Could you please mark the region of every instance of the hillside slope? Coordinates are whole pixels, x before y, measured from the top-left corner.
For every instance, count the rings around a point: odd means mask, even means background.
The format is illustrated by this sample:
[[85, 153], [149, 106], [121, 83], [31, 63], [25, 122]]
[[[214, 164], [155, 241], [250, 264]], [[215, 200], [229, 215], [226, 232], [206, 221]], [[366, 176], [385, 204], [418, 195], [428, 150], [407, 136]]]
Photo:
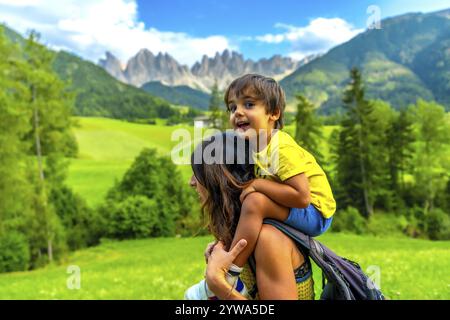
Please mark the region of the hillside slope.
[[[55, 52], [49, 49], [55, 54], [53, 68], [60, 78], [68, 82], [70, 90], [76, 94], [75, 108], [73, 111], [74, 115], [91, 116], [98, 116], [131, 120], [139, 118], [144, 119], [160, 117], [165, 118], [169, 116], [173, 113], [170, 103], [161, 98], [156, 97], [138, 88], [122, 83], [110, 75], [102, 68], [73, 54], [63, 51]], [[0, 24], [6, 36], [11, 42], [19, 44], [19, 48], [24, 45], [25, 39], [18, 33], [12, 29]]]
[[209, 105], [210, 95], [202, 91], [194, 89], [190, 87], [186, 86], [167, 86], [157, 81], [153, 81], [145, 84], [140, 88], [151, 94], [163, 98], [173, 104], [180, 105], [184, 105], [191, 106], [198, 109], [207, 110]]
[[381, 22], [381, 29], [368, 30], [345, 43], [334, 48], [321, 57], [302, 67], [281, 81], [289, 99], [292, 100], [297, 92], [304, 94], [320, 107], [324, 113], [333, 113], [342, 105], [341, 100], [342, 93], [349, 78], [349, 71], [353, 66], [361, 69], [366, 86], [367, 97], [373, 99], [382, 99], [391, 103], [394, 108], [400, 108], [416, 101], [418, 97], [428, 100], [435, 100], [450, 109], [450, 10], [426, 14], [414, 13], [386, 19]]

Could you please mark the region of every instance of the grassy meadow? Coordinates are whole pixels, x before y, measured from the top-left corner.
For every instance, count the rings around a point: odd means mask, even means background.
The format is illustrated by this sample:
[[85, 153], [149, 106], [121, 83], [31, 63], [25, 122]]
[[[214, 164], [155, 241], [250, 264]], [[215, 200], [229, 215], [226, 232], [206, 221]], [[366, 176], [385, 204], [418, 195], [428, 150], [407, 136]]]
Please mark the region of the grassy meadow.
[[[99, 246], [75, 252], [58, 265], [50, 265], [45, 268], [29, 272], [19, 272], [0, 275], [0, 299], [182, 299], [184, 290], [201, 279], [205, 265], [202, 254], [207, 243], [212, 240], [209, 236], [195, 238], [157, 238], [141, 240], [119, 241], [105, 241]], [[320, 237], [321, 241], [341, 255], [359, 262], [364, 270], [373, 265], [380, 267], [380, 283], [383, 293], [390, 299], [450, 299], [450, 280], [448, 272], [450, 268], [450, 242], [406, 239], [384, 238], [330, 233]], [[68, 289], [67, 282], [71, 275], [66, 270], [71, 264], [80, 267], [80, 289]], [[321, 273], [315, 267], [314, 272], [316, 300], [320, 293]]]
[[[102, 202], [109, 188], [113, 186], [115, 180], [120, 180], [123, 175], [143, 148], [156, 148], [160, 154], [170, 156], [171, 149], [179, 143], [177, 141], [171, 142], [171, 135], [174, 129], [184, 128], [193, 134], [193, 127], [185, 126], [166, 126], [160, 123], [153, 125], [137, 124], [118, 120], [102, 118], [88, 118], [80, 117], [75, 119], [78, 124], [74, 131], [79, 147], [78, 158], [70, 160], [69, 174], [66, 182], [92, 206], [96, 206]], [[191, 172], [190, 165], [179, 165], [180, 170], [187, 182]]]
[[[192, 238], [157, 238], [141, 240], [119, 241], [104, 240], [99, 246], [70, 253], [64, 260], [34, 271], [0, 274], [0, 299], [182, 299], [184, 290], [201, 279], [204, 272], [203, 250], [212, 237], [196, 237]], [[363, 236], [327, 233], [319, 239], [339, 254], [360, 263], [365, 271], [370, 266], [379, 266], [381, 273], [381, 289], [389, 299], [450, 299], [450, 242], [421, 240], [405, 238]], [[156, 148], [161, 154], [169, 155], [177, 141], [171, 142], [171, 135], [174, 129], [185, 128], [193, 135], [193, 126], [167, 126], [159, 122], [155, 125], [147, 125], [102, 118], [76, 118], [78, 125], [74, 131], [79, 145], [79, 157], [71, 160], [67, 183], [93, 207], [101, 203], [109, 188], [121, 177], [144, 147]], [[70, 277], [67, 268], [72, 265], [79, 266], [81, 273], [81, 289], [68, 289], [67, 282]], [[321, 273], [315, 267], [316, 298], [320, 295]], [[181, 165], [180, 170], [187, 183], [191, 173], [190, 165]], [[329, 137], [334, 127], [326, 126], [324, 136]], [[329, 156], [328, 144], [324, 142], [323, 149], [325, 158]], [[287, 126], [286, 131], [293, 134], [294, 126]]]

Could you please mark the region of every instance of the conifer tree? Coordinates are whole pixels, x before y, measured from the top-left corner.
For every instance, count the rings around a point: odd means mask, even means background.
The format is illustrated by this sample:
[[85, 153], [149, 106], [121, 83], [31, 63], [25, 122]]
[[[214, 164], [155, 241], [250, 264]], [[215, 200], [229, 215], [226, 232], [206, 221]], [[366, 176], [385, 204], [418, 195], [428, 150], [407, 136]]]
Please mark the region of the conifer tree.
[[26, 175], [24, 163], [26, 161], [25, 152], [25, 146], [22, 140], [23, 136], [30, 130], [28, 119], [31, 118], [26, 106], [28, 94], [27, 88], [21, 83], [20, 79], [23, 74], [24, 64], [19, 48], [8, 41], [3, 32], [3, 28], [0, 26], [0, 126], [0, 233], [5, 232], [6, 225], [11, 223], [17, 227], [23, 223], [19, 221], [29, 209], [28, 205], [30, 192], [26, 179]]
[[402, 109], [393, 121], [388, 131], [388, 143], [386, 146], [388, 150], [389, 160], [390, 188], [398, 195], [401, 195], [405, 188], [405, 181], [404, 177], [406, 172], [411, 168], [411, 160], [414, 152], [413, 145], [415, 138], [413, 132], [413, 124], [411, 116], [407, 109]]
[[364, 89], [360, 73], [358, 69], [354, 68], [350, 71], [350, 84], [345, 91], [343, 101], [346, 113], [341, 124], [342, 129], [339, 134], [339, 144], [337, 147], [337, 182], [343, 190], [345, 195], [345, 199], [341, 199], [343, 206], [351, 205], [357, 207], [367, 217], [373, 214], [374, 195], [372, 170], [375, 159], [372, 154], [373, 150], [374, 133], [370, 131], [371, 122], [377, 120], [370, 118], [373, 111], [371, 103], [365, 99]]
[[419, 99], [416, 104], [411, 110], [414, 118], [414, 129], [417, 141], [413, 160], [413, 176], [415, 181], [417, 193], [423, 206], [426, 215], [434, 206], [435, 199], [438, 193], [445, 192], [446, 185], [449, 178], [448, 169], [448, 159], [444, 150], [448, 150], [449, 145], [450, 127], [445, 111], [444, 107], [434, 102], [429, 102]]
[[323, 155], [320, 151], [320, 142], [323, 138], [323, 128], [321, 120], [315, 112], [313, 104], [306, 98], [302, 95], [299, 94], [296, 96], [297, 100], [297, 111], [295, 119], [295, 139], [300, 145], [313, 154], [319, 163], [323, 163]]
[[52, 69], [54, 54], [39, 43], [39, 35], [32, 30], [27, 39], [24, 50], [25, 59], [28, 70], [23, 80], [29, 91], [28, 107], [31, 114], [30, 122], [32, 128], [26, 137], [26, 141], [31, 146], [29, 155], [34, 155], [36, 165], [29, 164], [30, 170], [35, 170], [36, 175], [29, 176], [35, 187], [34, 207], [37, 221], [33, 224], [36, 228], [33, 234], [36, 238], [36, 246], [32, 253], [39, 256], [45, 243], [47, 254], [49, 261], [53, 261], [55, 240], [59, 242], [57, 246], [64, 246], [62, 238], [60, 222], [52, 204], [48, 200], [52, 189], [61, 187], [65, 178], [67, 166], [64, 156], [73, 153], [73, 147], [77, 145], [71, 132], [71, 108], [74, 102], [73, 95], [66, 90], [66, 84], [59, 79]]

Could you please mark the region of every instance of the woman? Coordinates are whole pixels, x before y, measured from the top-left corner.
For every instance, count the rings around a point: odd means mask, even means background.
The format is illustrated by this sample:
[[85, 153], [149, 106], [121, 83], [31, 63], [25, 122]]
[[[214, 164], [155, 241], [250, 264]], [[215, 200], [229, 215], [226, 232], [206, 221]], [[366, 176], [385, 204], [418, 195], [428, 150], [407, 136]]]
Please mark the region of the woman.
[[[209, 229], [219, 242], [208, 245], [205, 255], [208, 261], [205, 280], [210, 290], [220, 299], [247, 299], [226, 280], [227, 272], [233, 260], [245, 247], [246, 241], [242, 240], [233, 248], [229, 249], [238, 222], [241, 208], [239, 197], [241, 193], [254, 177], [253, 166], [249, 164], [249, 152], [248, 143], [231, 133], [223, 133], [204, 140], [195, 150], [191, 158], [191, 163], [194, 174], [191, 179], [190, 185], [195, 188], [202, 203], [203, 212], [207, 213], [209, 220]], [[256, 264], [256, 278], [247, 264], [240, 276], [246, 287], [252, 289], [257, 287], [258, 293], [254, 298], [265, 299], [314, 299], [313, 284], [309, 260], [304, 257], [291, 239], [273, 226], [263, 224], [254, 253]], [[258, 211], [264, 194], [253, 192], [247, 196], [246, 205], [250, 206], [253, 211]]]

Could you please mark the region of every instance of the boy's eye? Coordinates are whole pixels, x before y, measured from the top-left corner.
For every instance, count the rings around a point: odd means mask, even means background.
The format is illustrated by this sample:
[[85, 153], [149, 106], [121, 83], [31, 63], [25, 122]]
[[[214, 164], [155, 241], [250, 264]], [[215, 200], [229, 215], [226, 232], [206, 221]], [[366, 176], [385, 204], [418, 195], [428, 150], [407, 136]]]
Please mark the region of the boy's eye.
[[246, 108], [251, 108], [255, 105], [253, 104], [255, 103], [248, 101], [247, 102], [246, 101], [244, 105], [245, 107]]
[[228, 110], [232, 113], [234, 113], [235, 112], [237, 107], [235, 106], [237, 105], [233, 104], [231, 106], [230, 104]]

